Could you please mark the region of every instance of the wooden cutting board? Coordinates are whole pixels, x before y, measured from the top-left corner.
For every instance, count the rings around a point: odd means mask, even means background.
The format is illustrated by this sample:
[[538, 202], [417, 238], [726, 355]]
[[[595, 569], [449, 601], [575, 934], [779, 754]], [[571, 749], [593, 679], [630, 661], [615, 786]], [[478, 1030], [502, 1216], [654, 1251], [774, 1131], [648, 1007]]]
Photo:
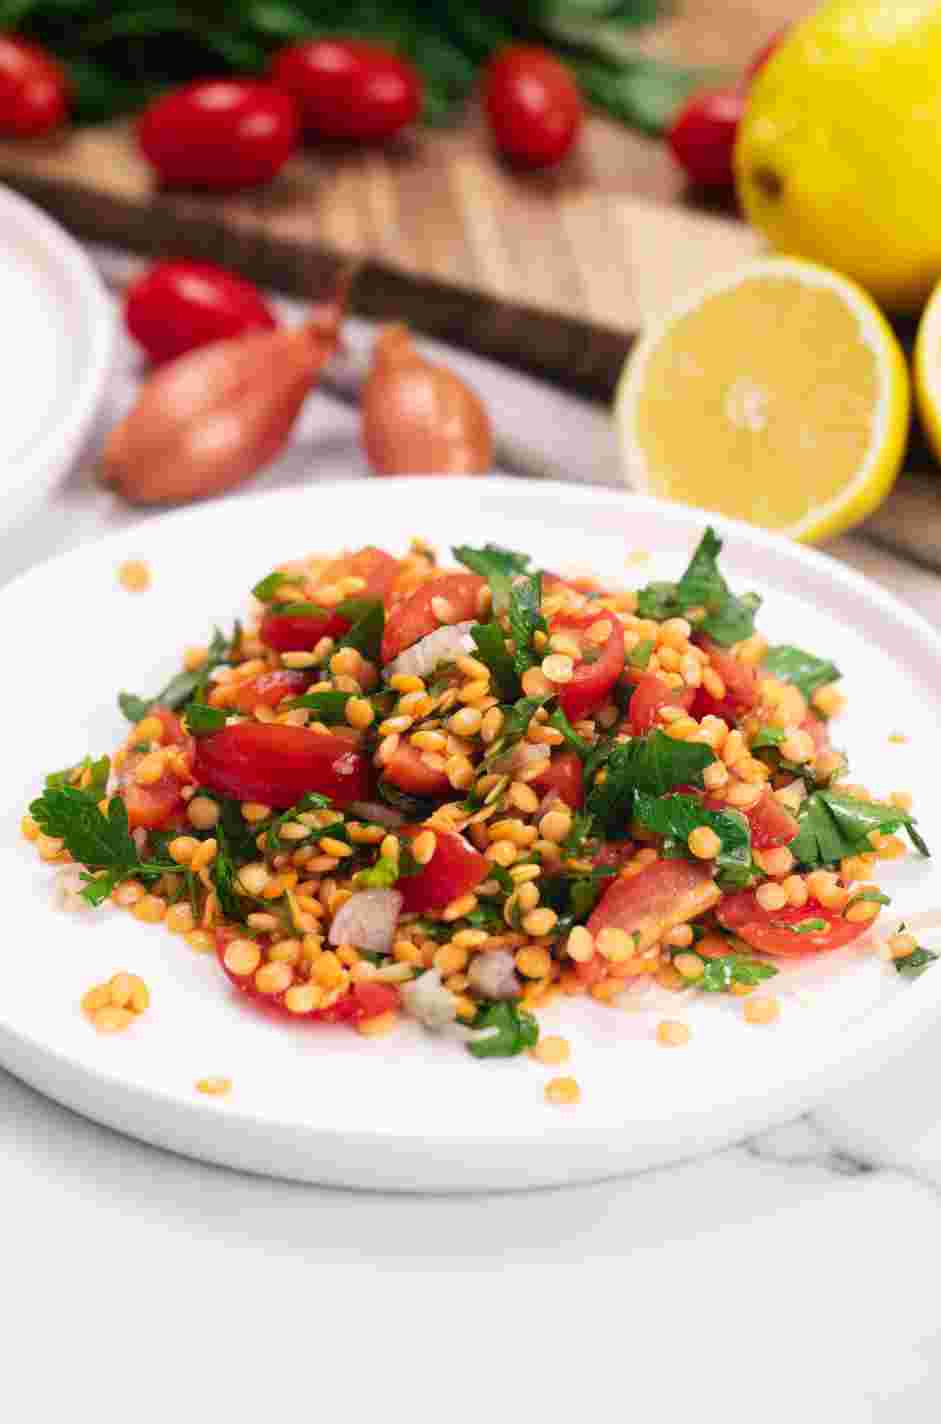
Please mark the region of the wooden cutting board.
[[[296, 295], [312, 295], [328, 285], [340, 262], [361, 260], [353, 305], [361, 316], [406, 320], [428, 334], [531, 371], [590, 395], [608, 399], [638, 327], [684, 291], [760, 250], [759, 240], [736, 216], [732, 205], [710, 209], [690, 194], [665, 145], [594, 115], [588, 120], [576, 153], [554, 173], [524, 174], [506, 168], [495, 155], [480, 115], [472, 105], [464, 123], [448, 131], [423, 131], [389, 150], [310, 149], [290, 163], [276, 182], [262, 190], [223, 199], [160, 190], [137, 152], [129, 122], [80, 129], [46, 144], [0, 143], [0, 177], [35, 200], [82, 236], [151, 252], [201, 255]], [[817, 0], [677, 0], [671, 18], [637, 41], [647, 52], [738, 72], [777, 28], [814, 10]], [[929, 461], [926, 475], [909, 477], [872, 526], [875, 535], [941, 568], [941, 507]]]

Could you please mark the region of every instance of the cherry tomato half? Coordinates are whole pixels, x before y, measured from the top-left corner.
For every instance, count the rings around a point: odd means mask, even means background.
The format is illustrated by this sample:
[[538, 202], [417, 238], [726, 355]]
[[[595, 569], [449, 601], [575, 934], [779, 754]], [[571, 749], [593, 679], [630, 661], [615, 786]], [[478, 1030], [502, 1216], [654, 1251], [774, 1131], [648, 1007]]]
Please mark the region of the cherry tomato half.
[[477, 613], [477, 598], [486, 581], [478, 575], [456, 572], [438, 576], [423, 584], [413, 593], [394, 605], [387, 617], [382, 646], [382, 662], [389, 663], [400, 653], [442, 626], [432, 604], [436, 598], [441, 598], [451, 607], [451, 622], [461, 622], [475, 617]]
[[200, 783], [221, 794], [282, 809], [292, 806], [310, 791], [331, 797], [339, 806], [368, 798], [370, 775], [368, 758], [344, 737], [281, 724], [247, 722], [231, 725], [197, 740], [195, 774]]
[[[645, 924], [661, 933], [702, 913], [716, 903], [719, 893], [708, 866], [680, 860], [656, 861], [629, 879], [617, 878], [610, 883], [588, 921], [587, 928], [595, 938], [603, 929], [616, 928], [632, 933]], [[611, 968], [599, 952], [591, 960], [575, 968], [583, 982], [593, 983]]]
[[[299, 614], [280, 614], [272, 612], [264, 615], [259, 632], [261, 640], [268, 646], [278, 651], [311, 651], [322, 636], [338, 637], [350, 630], [349, 620], [331, 611], [324, 617]], [[374, 546], [367, 546], [351, 555], [344, 556], [330, 563], [321, 575], [321, 583], [328, 584], [345, 577], [355, 577], [363, 580], [365, 587], [356, 594], [357, 598], [386, 600], [400, 571], [399, 561]]]
[[733, 727], [741, 716], [755, 706], [759, 699], [759, 683], [757, 670], [705, 636], [697, 640], [704, 651], [708, 652], [712, 666], [725, 685], [725, 696], [717, 700], [702, 688], [697, 690], [691, 714], [699, 720], [708, 715], [720, 717]]
[[239, 935], [237, 930], [226, 928], [216, 932], [216, 955], [225, 975], [236, 988], [260, 1008], [280, 1017], [284, 1016], [296, 1021], [338, 1023], [343, 1022], [354, 1023], [398, 1008], [401, 1002], [399, 993], [394, 985], [364, 981], [353, 984], [343, 996], [327, 1008], [300, 1014], [288, 1008], [285, 1002], [285, 990], [275, 994], [265, 993], [257, 987], [253, 975], [240, 975], [232, 971], [226, 962], [225, 956], [229, 943]]
[[491, 62], [485, 78], [483, 101], [495, 140], [501, 152], [517, 163], [530, 166], [548, 166], [558, 162], [573, 148], [582, 122], [582, 103], [577, 84], [569, 69], [543, 48], [521, 45], [501, 50]]
[[[156, 782], [143, 785], [136, 781], [135, 772], [146, 753], [132, 751], [123, 763], [119, 777], [119, 793], [124, 799], [131, 829], [141, 828], [152, 829], [165, 828], [184, 808], [182, 791], [193, 779], [190, 773], [184, 776], [172, 769], [167, 769]], [[193, 740], [184, 734], [180, 720], [168, 708], [157, 707], [152, 709], [149, 715], [159, 718], [164, 727], [160, 745], [180, 747], [187, 768], [193, 763]]]
[[[409, 913], [443, 909], [454, 900], [472, 891], [487, 878], [491, 864], [458, 833], [436, 831], [436, 849], [431, 859], [417, 874], [402, 877], [395, 886], [403, 894], [403, 911]], [[425, 828], [417, 826], [405, 828], [399, 833], [413, 838]]]
[[[796, 819], [773, 794], [767, 787], [755, 806], [741, 812], [749, 822], [752, 844], [755, 849], [762, 850], [786, 846], [796, 837], [800, 828]], [[728, 811], [728, 804], [716, 798], [704, 797], [704, 804], [709, 809], [717, 811]]]
[[302, 696], [312, 680], [311, 675], [299, 670], [279, 669], [260, 674], [239, 685], [231, 704], [234, 710], [251, 716], [260, 706], [275, 708], [286, 698]]
[[695, 695], [691, 688], [672, 688], [665, 680], [654, 673], [640, 675], [629, 703], [627, 722], [632, 735], [639, 736], [651, 731], [656, 725], [660, 708], [667, 706], [676, 706], [689, 711]]
[[559, 688], [558, 700], [569, 721], [576, 722], [589, 716], [605, 702], [624, 668], [625, 656], [623, 627], [617, 618], [610, 618], [611, 631], [605, 643], [600, 646], [579, 635], [603, 620], [600, 615], [588, 613], [576, 615], [562, 615], [553, 620], [552, 631], [565, 631], [579, 642], [582, 652], [581, 660], [577, 662], [571, 680]]
[[295, 99], [305, 132], [324, 138], [368, 143], [383, 142], [419, 117], [423, 100], [422, 80], [413, 66], [384, 47], [363, 41], [325, 38], [288, 47], [275, 55], [270, 72], [271, 80]]
[[553, 756], [546, 772], [536, 778], [530, 783], [534, 790], [543, 796], [554, 790], [561, 800], [572, 809], [580, 809], [584, 803], [583, 773], [581, 760], [575, 750], [565, 750]]
[[[765, 911], [757, 902], [754, 891], [743, 891], [724, 898], [716, 914], [720, 923], [758, 951], [777, 956], [824, 952], [842, 947], [856, 939], [870, 928], [874, 922], [850, 922], [835, 911], [827, 909], [812, 899], [799, 908], [789, 906], [777, 911]], [[798, 929], [809, 921], [823, 921], [824, 929], [806, 933]]]
[[299, 127], [294, 100], [273, 85], [255, 81], [224, 78], [192, 82], [154, 101], [144, 112], [137, 127], [140, 147], [162, 182], [168, 185], [227, 192], [268, 182], [279, 172], [296, 147]]
[[253, 284], [214, 264], [181, 260], [168, 260], [157, 263], [128, 287], [125, 298], [124, 316], [127, 329], [153, 363], [171, 360], [189, 351], [216, 341], [237, 337], [251, 331], [270, 330], [278, 323]]
[[453, 790], [445, 773], [435, 769], [423, 761], [420, 749], [401, 739], [394, 753], [383, 769], [383, 778], [410, 795], [422, 798], [432, 798], [446, 796]]
[[739, 88], [726, 87], [703, 91], [692, 96], [679, 112], [667, 134], [667, 140], [675, 156], [693, 183], [709, 188], [730, 189], [734, 183], [732, 158], [738, 127], [744, 113], [746, 96]]
[[22, 137], [33, 137], [49, 133], [65, 120], [68, 108], [68, 86], [65, 72], [55, 59], [39, 46], [12, 35], [0, 35], [0, 134]]

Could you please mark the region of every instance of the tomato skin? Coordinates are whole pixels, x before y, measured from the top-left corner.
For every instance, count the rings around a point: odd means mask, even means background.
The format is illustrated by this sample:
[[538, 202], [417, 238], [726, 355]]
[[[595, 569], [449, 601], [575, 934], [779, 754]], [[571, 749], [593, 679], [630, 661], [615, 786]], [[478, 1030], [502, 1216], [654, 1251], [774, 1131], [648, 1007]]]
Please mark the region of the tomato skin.
[[242, 801], [251, 800], [283, 810], [295, 804], [308, 792], [317, 792], [330, 797], [339, 805], [369, 798], [370, 769], [367, 757], [343, 737], [280, 724], [249, 722], [231, 725], [198, 740], [194, 770], [198, 781], [211, 789]]
[[503, 154], [519, 164], [535, 167], [555, 165], [572, 149], [581, 127], [583, 108], [578, 86], [570, 70], [547, 51], [537, 46], [519, 45], [500, 50], [491, 62], [484, 81], [484, 107], [497, 145]]
[[349, 621], [336, 614], [331, 614], [326, 618], [268, 613], [263, 617], [259, 630], [259, 637], [265, 645], [280, 652], [295, 651], [311, 651], [323, 636], [337, 637], [349, 631]]
[[297, 103], [304, 133], [335, 140], [371, 143], [384, 142], [417, 119], [423, 104], [423, 83], [415, 67], [383, 46], [356, 40], [325, 38], [288, 47], [275, 54], [269, 77]]
[[554, 790], [564, 803], [573, 809], [581, 809], [584, 804], [584, 788], [582, 762], [575, 750], [565, 750], [552, 757], [547, 771], [530, 783], [534, 790], [543, 796]]
[[[603, 705], [624, 669], [625, 653], [623, 627], [617, 618], [612, 617], [612, 630], [604, 646], [593, 648], [597, 655], [593, 662], [583, 661], [576, 663], [572, 679], [559, 688], [558, 700], [567, 718], [573, 723], [586, 718]], [[562, 615], [553, 620], [552, 631], [570, 629], [585, 630], [602, 620], [598, 614], [589, 613], [577, 615]]]
[[633, 877], [613, 880], [590, 916], [587, 926], [590, 933], [595, 936], [605, 928], [618, 928], [630, 933], [638, 929], [642, 922], [661, 923], [667, 928], [703, 912], [719, 899], [709, 865], [678, 860], [656, 861]]
[[632, 735], [642, 735], [650, 731], [657, 725], [659, 709], [665, 706], [677, 706], [689, 711], [694, 699], [694, 690], [689, 688], [672, 688], [655, 673], [641, 675], [637, 682], [629, 704], [627, 718], [628, 727]]
[[724, 87], [704, 91], [693, 95], [681, 109], [667, 134], [667, 140], [675, 156], [692, 182], [706, 188], [731, 189], [734, 183], [732, 158], [738, 127], [744, 113], [746, 95], [736, 87]]
[[453, 610], [455, 622], [466, 621], [477, 616], [477, 599], [481, 589], [486, 586], [486, 580], [475, 574], [455, 572], [440, 575], [419, 586], [412, 594], [393, 605], [387, 617], [383, 639], [381, 656], [384, 664], [390, 662], [402, 652], [441, 626], [432, 608], [432, 600], [437, 597], [443, 597]]
[[828, 724], [822, 719], [810, 712], [800, 725], [801, 729], [810, 735], [814, 743], [816, 754], [831, 750], [832, 744]]
[[277, 321], [253, 284], [214, 264], [181, 260], [169, 260], [156, 263], [128, 287], [125, 298], [124, 317], [127, 330], [153, 363], [161, 363], [213, 342], [236, 337], [252, 331], [273, 330]]
[[158, 99], [145, 110], [138, 124], [138, 141], [143, 153], [165, 185], [220, 191], [231, 191], [266, 183], [277, 174], [296, 147], [299, 126], [294, 100], [274, 86], [256, 81], [223, 78], [194, 81]]
[[310, 675], [299, 670], [281, 669], [261, 674], [240, 685], [232, 705], [234, 710], [250, 715], [260, 706], [275, 708], [286, 698], [303, 695], [310, 683]]
[[445, 772], [435, 770], [424, 763], [420, 750], [406, 742], [400, 740], [395, 752], [383, 768], [383, 778], [410, 795], [425, 798], [446, 796], [453, 791]]
[[[776, 798], [767, 787], [758, 802], [750, 809], [742, 811], [749, 823], [753, 848], [760, 850], [771, 849], [789, 845], [794, 839], [800, 828], [797, 820]], [[704, 802], [707, 808], [718, 811], [728, 811], [728, 804], [715, 798], [705, 797]]]
[[12, 35], [0, 35], [0, 134], [18, 137], [35, 137], [49, 133], [61, 125], [67, 116], [69, 96], [65, 71], [53, 57], [41, 47]]
[[[395, 886], [403, 895], [403, 912], [410, 913], [444, 909], [453, 900], [471, 892], [488, 877], [491, 864], [457, 833], [436, 831], [436, 850], [430, 861], [416, 875], [403, 877]], [[401, 829], [400, 834], [413, 838], [426, 828], [418, 826]]]
[[229, 943], [238, 937], [238, 929], [226, 927], [216, 931], [216, 953], [220, 966], [231, 984], [259, 1007], [277, 1016], [297, 1021], [336, 1023], [343, 1022], [356, 1022], [398, 1008], [401, 1002], [399, 991], [394, 985], [371, 983], [367, 981], [351, 985], [349, 990], [333, 1004], [324, 1010], [317, 1009], [305, 1014], [298, 1014], [288, 1009], [284, 1001], [286, 990], [276, 994], [266, 994], [256, 987], [253, 977], [237, 975], [231, 971], [225, 961], [225, 954]]
[[[167, 770], [154, 784], [140, 785], [134, 780], [134, 773], [144, 754], [132, 752], [124, 762], [119, 777], [119, 793], [125, 801], [130, 829], [164, 829], [185, 807], [181, 792], [192, 779], [191, 774], [182, 779], [173, 770]], [[188, 765], [192, 766], [194, 751], [193, 739], [185, 735], [179, 718], [167, 707], [154, 707], [148, 715], [158, 717], [163, 725], [162, 746], [179, 746]]]
[[[742, 891], [723, 899], [716, 913], [720, 923], [758, 951], [775, 956], [783, 956], [825, 952], [845, 946], [855, 940], [872, 927], [874, 921], [855, 923], [847, 921], [839, 913], [827, 909], [811, 898], [803, 908], [787, 907], [778, 911], [764, 911], [757, 902], [754, 891]], [[815, 933], [799, 934], [785, 927], [798, 924], [809, 919], [820, 919], [826, 923], [826, 929]]]
[[332, 583], [344, 577], [354, 576], [365, 580], [365, 588], [352, 596], [358, 599], [370, 599], [387, 600], [401, 571], [400, 561], [375, 546], [366, 546], [350, 555], [344, 555], [329, 564], [320, 576], [322, 583]]

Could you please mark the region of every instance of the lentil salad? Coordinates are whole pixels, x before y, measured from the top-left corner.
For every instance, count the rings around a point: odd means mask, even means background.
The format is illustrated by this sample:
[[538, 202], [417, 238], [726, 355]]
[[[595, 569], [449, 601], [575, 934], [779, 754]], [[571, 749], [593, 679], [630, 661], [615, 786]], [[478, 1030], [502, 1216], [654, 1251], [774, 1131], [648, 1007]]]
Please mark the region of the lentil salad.
[[[387, 1032], [404, 1011], [432, 1029], [461, 1036], [477, 1057], [509, 1057], [528, 1049], [543, 1062], [563, 1062], [565, 1048], [538, 1050], [538, 1009], [561, 992], [616, 1004], [637, 982], [747, 996], [774, 977], [779, 957], [835, 950], [867, 932], [888, 900], [872, 880], [876, 861], [906, 854], [900, 830], [926, 855], [905, 794], [881, 802], [847, 781], [846, 759], [831, 745], [830, 722], [843, 704], [836, 665], [791, 645], [770, 648], [755, 628], [758, 597], [732, 594], [719, 569], [720, 540], [708, 529], [680, 581], [628, 591], [532, 568], [529, 557], [493, 546], [454, 549], [460, 568], [444, 569], [421, 540], [401, 559], [375, 548], [283, 564], [252, 589], [261, 614], [183, 655], [183, 668], [155, 698], [119, 697], [133, 730], [114, 754], [51, 774], [22, 827], [46, 861], [69, 865], [66, 898], [75, 906], [111, 901], [217, 955], [226, 977], [242, 994], [284, 1018], [350, 1022], [367, 1036]], [[666, 1022], [657, 1040], [675, 1047], [689, 1038], [685, 1025]], [[773, 1023], [777, 1005], [755, 998], [749, 1022]], [[900, 934], [897, 967], [927, 952]], [[553, 1090], [549, 1101], [576, 1101], [569, 1088]]]

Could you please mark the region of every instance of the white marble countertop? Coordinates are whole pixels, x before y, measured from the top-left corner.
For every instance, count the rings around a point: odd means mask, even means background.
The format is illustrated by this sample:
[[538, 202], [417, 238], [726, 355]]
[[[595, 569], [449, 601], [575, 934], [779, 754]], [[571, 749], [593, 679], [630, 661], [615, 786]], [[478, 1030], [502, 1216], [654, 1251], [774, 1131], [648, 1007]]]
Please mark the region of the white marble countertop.
[[[226, 1420], [285, 1418], [387, 1419], [400, 1410], [421, 1421], [445, 1411], [463, 1417], [548, 1420], [594, 1416], [672, 1421], [698, 1416], [777, 1424], [801, 1414], [813, 1424], [917, 1424], [938, 1418], [941, 1401], [941, 1313], [934, 1273], [941, 1255], [941, 1120], [934, 1098], [941, 1069], [940, 1025], [885, 1067], [800, 1121], [696, 1162], [586, 1188], [458, 1199], [356, 1194], [255, 1179], [191, 1162], [130, 1141], [57, 1107], [0, 1070], [0, 1261], [6, 1286], [0, 1311], [0, 1416], [17, 1424], [68, 1418]], [[617, 479], [614, 446], [602, 412], [476, 360], [458, 358], [489, 399], [498, 419], [580, 479]], [[127, 527], [129, 557], [142, 513], [121, 506], [92, 480], [92, 449], [53, 500], [0, 542], [0, 579], [107, 531]], [[352, 413], [321, 394], [309, 400], [296, 448], [262, 483], [272, 486], [365, 473]], [[847, 537], [831, 550], [934, 617], [941, 618], [941, 580]], [[128, 399], [131, 358], [125, 351], [101, 429]], [[352, 345], [367, 339], [365, 328], [353, 327]]]

